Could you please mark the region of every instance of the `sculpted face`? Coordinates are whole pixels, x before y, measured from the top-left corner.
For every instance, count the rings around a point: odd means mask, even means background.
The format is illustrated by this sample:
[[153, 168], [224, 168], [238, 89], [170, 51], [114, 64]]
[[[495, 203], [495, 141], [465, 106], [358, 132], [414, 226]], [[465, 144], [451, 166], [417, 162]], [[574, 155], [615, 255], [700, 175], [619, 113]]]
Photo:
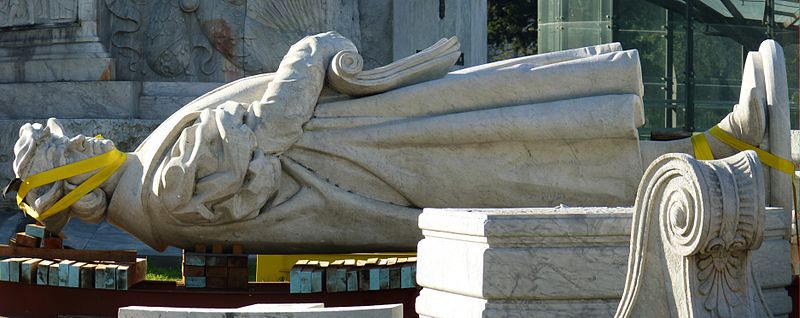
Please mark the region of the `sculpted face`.
[[[15, 156], [13, 167], [16, 176], [23, 180], [35, 174], [78, 161], [102, 154], [114, 148], [113, 141], [88, 137], [81, 135], [70, 138], [66, 136], [63, 128], [57, 120], [50, 118], [45, 126], [37, 123], [23, 125], [19, 132], [19, 138], [14, 146]], [[107, 206], [107, 195], [101, 188], [93, 190], [67, 209], [42, 221], [52, 232], [59, 232], [73, 214], [79, 217], [84, 221], [94, 223], [101, 221]], [[25, 202], [38, 212], [43, 212], [93, 174], [88, 173], [61, 180], [33, 189], [26, 195]]]

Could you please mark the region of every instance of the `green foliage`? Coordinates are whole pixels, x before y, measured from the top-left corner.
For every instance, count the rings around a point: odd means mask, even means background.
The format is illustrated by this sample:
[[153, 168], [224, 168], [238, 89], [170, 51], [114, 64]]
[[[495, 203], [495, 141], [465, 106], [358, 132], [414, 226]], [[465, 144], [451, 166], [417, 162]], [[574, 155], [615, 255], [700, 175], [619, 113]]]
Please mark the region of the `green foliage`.
[[526, 55], [535, 54], [537, 37], [536, 28], [536, 21], [537, 9], [536, 0], [488, 0], [488, 42], [490, 49], [490, 59], [494, 61]]
[[165, 281], [177, 281], [182, 278], [182, 274], [180, 268], [166, 268], [155, 266], [148, 266], [148, 271], [146, 275], [146, 280]]
[[[182, 279], [182, 273], [180, 268], [170, 267], [169, 268], [157, 266], [148, 266], [148, 271], [146, 275], [146, 280], [165, 281], [177, 281]], [[255, 281], [255, 262], [248, 262], [249, 274], [249, 281]]]

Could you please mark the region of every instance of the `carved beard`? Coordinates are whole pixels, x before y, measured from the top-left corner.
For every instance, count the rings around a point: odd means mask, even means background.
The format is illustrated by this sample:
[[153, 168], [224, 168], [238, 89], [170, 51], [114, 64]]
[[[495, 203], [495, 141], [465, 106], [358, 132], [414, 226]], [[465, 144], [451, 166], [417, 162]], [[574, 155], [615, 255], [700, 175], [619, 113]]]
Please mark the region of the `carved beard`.
[[[17, 176], [23, 179], [41, 172], [107, 152], [115, 147], [110, 141], [87, 138], [81, 135], [69, 139], [65, 137], [63, 129], [57, 120], [50, 119], [44, 128], [38, 124], [31, 125], [27, 124], [21, 128], [15, 151], [16, 155], [14, 169]], [[72, 213], [86, 222], [93, 223], [99, 222], [104, 216], [107, 206], [107, 196], [102, 189], [94, 189], [72, 205], [68, 209], [41, 221], [49, 230], [56, 233], [60, 232], [67, 223]], [[54, 182], [52, 185], [33, 189], [27, 194], [25, 201], [35, 210], [41, 213], [45, 211], [78, 185], [90, 177], [93, 173], [89, 173]]]

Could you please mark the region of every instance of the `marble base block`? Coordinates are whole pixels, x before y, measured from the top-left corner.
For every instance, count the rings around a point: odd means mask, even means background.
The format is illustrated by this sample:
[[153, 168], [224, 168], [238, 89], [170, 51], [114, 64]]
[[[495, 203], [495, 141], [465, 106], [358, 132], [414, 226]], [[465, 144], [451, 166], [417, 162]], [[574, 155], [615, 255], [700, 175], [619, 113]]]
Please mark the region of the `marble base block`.
[[[416, 310], [423, 317], [613, 317], [624, 288], [629, 249], [632, 208], [531, 208], [524, 209], [425, 209], [418, 221], [425, 237], [418, 245], [418, 262], [417, 283], [424, 288], [417, 299]], [[791, 284], [789, 246], [784, 236], [785, 215], [782, 209], [767, 208], [764, 243], [753, 253], [753, 265], [767, 303], [776, 317], [786, 316], [791, 310], [791, 302], [785, 288]]]
[[78, 82], [91, 81], [108, 81], [114, 79], [114, 59], [110, 58], [82, 58], [64, 59], [61, 58], [57, 59], [27, 60], [5, 61], [0, 61], [0, 83], [14, 83], [53, 82], [74, 81]]
[[125, 318], [153, 318], [214, 317], [265, 317], [298, 318], [402, 318], [403, 305], [399, 304], [325, 308], [322, 303], [299, 304], [259, 304], [231, 309], [197, 308], [146, 307], [142, 306], [121, 307], [118, 312], [118, 317]]

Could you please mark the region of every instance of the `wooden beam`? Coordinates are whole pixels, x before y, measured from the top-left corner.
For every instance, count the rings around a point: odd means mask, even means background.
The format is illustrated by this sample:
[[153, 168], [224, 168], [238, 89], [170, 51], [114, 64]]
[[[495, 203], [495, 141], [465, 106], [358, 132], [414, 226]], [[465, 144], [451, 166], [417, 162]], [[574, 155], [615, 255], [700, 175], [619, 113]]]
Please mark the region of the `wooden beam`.
[[21, 232], [16, 234], [15, 239], [15, 246], [23, 247], [38, 248], [40, 244], [41, 240], [42, 239], [29, 235], [28, 235], [23, 232]]
[[106, 261], [135, 263], [137, 252], [134, 250], [90, 250], [68, 249], [53, 249], [33, 248], [14, 246], [0, 245], [0, 257], [23, 257], [47, 259], [59, 259], [79, 261], [83, 262]]

